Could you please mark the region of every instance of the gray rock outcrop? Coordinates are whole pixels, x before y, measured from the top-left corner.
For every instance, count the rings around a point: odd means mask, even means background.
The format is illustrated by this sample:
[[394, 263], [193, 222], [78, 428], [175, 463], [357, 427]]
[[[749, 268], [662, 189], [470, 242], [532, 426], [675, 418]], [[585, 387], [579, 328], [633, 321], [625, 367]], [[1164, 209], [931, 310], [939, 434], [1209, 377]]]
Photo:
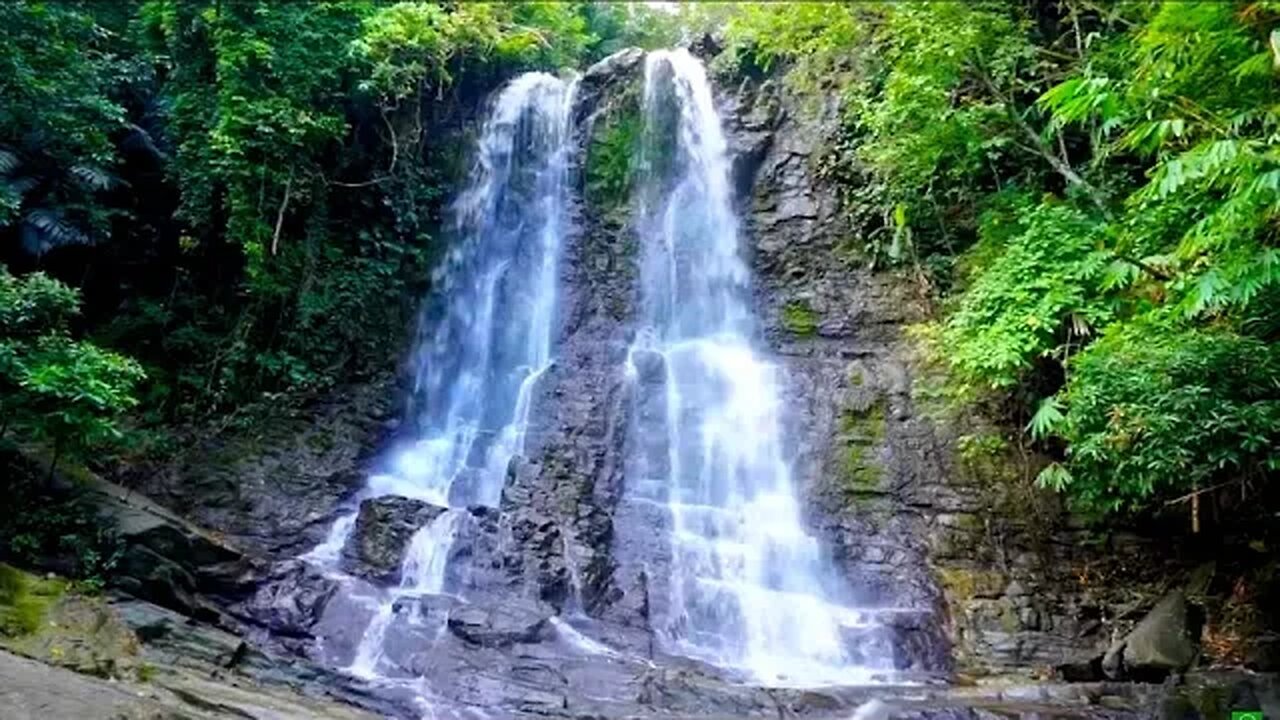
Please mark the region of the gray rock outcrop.
[[1102, 661], [1103, 671], [1111, 678], [1159, 679], [1173, 672], [1183, 672], [1193, 664], [1198, 652], [1198, 625], [1192, 621], [1190, 609], [1185, 596], [1180, 590], [1174, 590], [1164, 596], [1128, 634], [1109, 649]]
[[342, 504], [364, 486], [368, 461], [379, 445], [389, 437], [397, 423], [394, 410], [400, 394], [389, 375], [338, 388], [301, 408], [276, 408], [275, 415], [257, 419], [254, 433], [238, 433], [230, 430], [193, 436], [173, 460], [160, 467], [133, 466], [120, 476], [121, 483], [135, 489], [201, 526], [214, 529], [243, 550], [280, 558], [295, 557], [320, 542]]
[[378, 583], [390, 585], [399, 583], [401, 567], [409, 544], [414, 534], [442, 514], [446, 509], [422, 501], [396, 496], [384, 496], [363, 501], [360, 506], [351, 536], [343, 549], [342, 566], [346, 572]]

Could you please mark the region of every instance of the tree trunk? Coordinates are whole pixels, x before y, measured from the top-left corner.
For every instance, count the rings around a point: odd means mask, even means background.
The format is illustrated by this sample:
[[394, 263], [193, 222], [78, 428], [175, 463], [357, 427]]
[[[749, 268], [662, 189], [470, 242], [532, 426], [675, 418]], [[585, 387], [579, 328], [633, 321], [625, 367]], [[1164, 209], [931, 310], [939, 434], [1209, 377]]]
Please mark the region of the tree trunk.
[[54, 440], [53, 452], [49, 467], [48, 473], [46, 479], [46, 486], [51, 486], [53, 482], [54, 474], [60, 455], [62, 442], [60, 438]]

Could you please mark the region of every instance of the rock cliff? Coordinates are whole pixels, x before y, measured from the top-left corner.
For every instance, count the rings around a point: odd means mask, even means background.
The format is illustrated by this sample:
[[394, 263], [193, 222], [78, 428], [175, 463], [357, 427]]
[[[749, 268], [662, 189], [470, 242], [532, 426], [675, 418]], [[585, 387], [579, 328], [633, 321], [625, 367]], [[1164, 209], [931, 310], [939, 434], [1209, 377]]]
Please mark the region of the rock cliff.
[[[1131, 717], [1155, 690], [1105, 681], [1104, 652], [1138, 668], [1141, 637], [1122, 642], [1163, 591], [1161, 577], [1192, 586], [1187, 561], [1151, 539], [1114, 534], [1100, 542], [1022, 478], [973, 460], [963, 449], [976, 421], [940, 413], [927, 392], [933, 377], [906, 329], [927, 316], [910, 283], [855, 261], [838, 201], [817, 171], [829, 119], [810, 113], [777, 80], [722, 82], [717, 100], [729, 135], [746, 252], [754, 273], [755, 300], [769, 352], [784, 372], [789, 447], [809, 529], [821, 538], [859, 605], [878, 609], [879, 628], [855, 642], [925, 686], [875, 691], [890, 697], [913, 697], [902, 717], [988, 717], [975, 704], [1020, 714], [1023, 702], [1091, 706], [1090, 717]], [[630, 49], [607, 59], [582, 75], [573, 111], [580, 162], [560, 280], [564, 291], [554, 362], [535, 387], [525, 453], [511, 461], [499, 507], [466, 509], [449, 560], [451, 596], [397, 600], [388, 621], [385, 663], [400, 683], [372, 692], [359, 682], [334, 679], [341, 700], [394, 716], [420, 716], [425, 696], [435, 711], [451, 716], [482, 709], [494, 717], [846, 716], [871, 690], [758, 688], [691, 660], [663, 654], [649, 625], [671, 573], [652, 509], [627, 501], [623, 486], [624, 458], [645, 440], [646, 394], [625, 380], [626, 355], [636, 332], [638, 231], [626, 205], [608, 202], [586, 187], [595, 144], [639, 94], [644, 54]], [[133, 533], [123, 590], [297, 657], [307, 677], [324, 682], [353, 663], [361, 636], [376, 618], [368, 598], [399, 582], [400, 563], [413, 533], [436, 518], [442, 509], [399, 498], [353, 501], [380, 446], [395, 431], [394, 383], [384, 379], [335, 392], [305, 415], [285, 418], [264, 437], [209, 438], [193, 446], [177, 464], [131, 478], [149, 495], [220, 534], [226, 556], [169, 529]], [[338, 581], [293, 558], [321, 542], [336, 516], [359, 509], [342, 557], [354, 587], [338, 593]], [[965, 691], [933, 684], [987, 674], [1048, 678], [1055, 671], [1078, 685], [1016, 685]], [[633, 357], [640, 388], [657, 374], [653, 358]], [[139, 617], [160, 609], [122, 605]]]

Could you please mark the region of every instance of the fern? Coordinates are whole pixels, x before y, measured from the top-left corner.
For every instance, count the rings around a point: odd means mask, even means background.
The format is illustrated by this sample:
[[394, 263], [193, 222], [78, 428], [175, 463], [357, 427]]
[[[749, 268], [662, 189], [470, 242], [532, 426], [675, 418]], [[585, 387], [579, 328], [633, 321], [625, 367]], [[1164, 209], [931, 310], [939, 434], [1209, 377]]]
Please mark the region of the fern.
[[1061, 426], [1065, 418], [1061, 401], [1055, 396], [1050, 396], [1043, 399], [1036, 410], [1026, 428], [1034, 440], [1042, 439], [1057, 432]]
[[67, 221], [60, 211], [47, 209], [36, 209], [28, 212], [23, 219], [22, 238], [24, 248], [30, 253], [38, 256], [58, 247], [73, 245], [85, 245], [92, 244], [91, 237], [73, 224]]
[[20, 159], [16, 153], [6, 148], [0, 147], [0, 174], [8, 174], [15, 170], [20, 164]]
[[121, 180], [101, 169], [90, 165], [73, 165], [68, 169], [69, 174], [93, 191], [105, 191], [122, 184]]

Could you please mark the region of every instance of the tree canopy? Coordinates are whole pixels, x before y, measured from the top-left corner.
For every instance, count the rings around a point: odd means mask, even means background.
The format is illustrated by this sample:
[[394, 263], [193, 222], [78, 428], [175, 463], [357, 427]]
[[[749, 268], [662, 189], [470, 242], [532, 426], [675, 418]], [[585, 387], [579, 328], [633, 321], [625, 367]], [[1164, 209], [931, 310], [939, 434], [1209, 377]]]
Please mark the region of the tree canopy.
[[[1280, 459], [1280, 304], [1280, 137], [1280, 3], [1267, 0], [1221, 2], [1161, 1], [758, 3], [686, 4], [664, 10], [642, 3], [135, 0], [32, 2], [0, 4], [0, 288], [0, 381], [8, 424], [69, 451], [113, 438], [126, 410], [152, 423], [201, 417], [279, 395], [311, 392], [392, 364], [426, 283], [445, 194], [463, 167], [457, 140], [478, 98], [514, 72], [583, 66], [627, 45], [660, 46], [712, 31], [723, 46], [715, 67], [738, 79], [780, 75], [806, 111], [836, 110], [819, 169], [843, 203], [858, 263], [908, 276], [936, 303], [935, 320], [917, 335], [945, 346], [954, 395], [991, 409], [1048, 460], [1039, 480], [1094, 515], [1138, 512], [1218, 487], [1254, 493], [1273, 478]], [[617, 122], [613, 164], [625, 168], [631, 127]], [[618, 194], [621, 180], [592, 176], [590, 190]]]
[[941, 343], [959, 395], [991, 401], [1054, 461], [1039, 476], [1043, 485], [1065, 492], [1077, 508], [1098, 514], [1137, 511], [1225, 484], [1238, 494], [1261, 490], [1280, 464], [1280, 393], [1278, 220], [1280, 216], [1280, 41], [1280, 2], [1101, 2], [1065, 0], [1039, 4], [923, 2], [911, 3], [750, 4], [732, 18], [727, 31], [733, 62], [787, 66], [788, 79], [800, 94], [831, 92], [840, 97], [840, 136], [828, 142], [828, 171], [841, 189], [858, 244], [869, 263], [902, 267], [935, 292], [942, 305], [936, 327], [920, 333]]

